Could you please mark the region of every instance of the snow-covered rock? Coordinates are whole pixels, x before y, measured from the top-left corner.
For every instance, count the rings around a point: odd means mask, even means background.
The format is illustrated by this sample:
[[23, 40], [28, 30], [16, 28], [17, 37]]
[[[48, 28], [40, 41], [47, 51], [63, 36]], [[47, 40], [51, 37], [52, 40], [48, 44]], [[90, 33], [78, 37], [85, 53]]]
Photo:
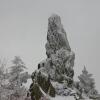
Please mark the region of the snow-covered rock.
[[[66, 32], [65, 31], [61, 22], [60, 16], [53, 14], [52, 16], [48, 18], [48, 25], [47, 38], [47, 42], [45, 45], [47, 58], [41, 61], [38, 65], [38, 69], [33, 72], [31, 77], [32, 79], [32, 83], [30, 87], [30, 89], [32, 100], [34, 100], [34, 98], [37, 100], [82, 100], [79, 98], [82, 98], [82, 89], [80, 89], [78, 84], [75, 84], [74, 80], [73, 79], [74, 73], [73, 66], [74, 68], [75, 53], [72, 51], [68, 41]], [[87, 99], [86, 97], [85, 100]], [[79, 88], [76, 88], [77, 87]]]
[[[45, 46], [46, 50], [47, 58], [39, 63], [38, 65], [38, 69], [35, 71], [33, 73], [31, 77], [33, 82], [30, 87], [31, 96], [35, 97], [36, 96], [34, 88], [35, 89], [37, 89], [40, 94], [39, 95], [40, 97], [44, 95], [43, 91], [47, 94], [52, 97], [55, 97], [56, 93], [58, 95], [65, 96], [69, 96], [71, 92], [71, 88], [73, 83], [74, 70], [73, 70], [75, 55], [73, 51], [71, 50], [67, 37], [66, 33], [61, 22], [60, 16], [53, 14], [50, 18], [49, 16], [48, 23], [47, 40], [47, 42]], [[38, 93], [37, 94], [38, 96]]]

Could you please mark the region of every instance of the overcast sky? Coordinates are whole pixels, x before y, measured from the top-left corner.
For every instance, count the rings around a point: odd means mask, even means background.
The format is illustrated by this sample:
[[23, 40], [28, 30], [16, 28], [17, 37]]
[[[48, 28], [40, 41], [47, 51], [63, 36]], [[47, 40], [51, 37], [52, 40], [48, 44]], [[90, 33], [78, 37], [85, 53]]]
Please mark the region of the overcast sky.
[[96, 82], [96, 87], [100, 92], [100, 43], [100, 0], [0, 0], [0, 57], [5, 57], [8, 61], [8, 63], [17, 55], [21, 57], [26, 64], [29, 70], [29, 72], [33, 72], [37, 67], [37, 64], [42, 60], [46, 58], [45, 51], [45, 47], [47, 31], [48, 18], [51, 14], [55, 13], [61, 16], [62, 22], [67, 34], [70, 45], [76, 56], [74, 70], [75, 68], [75, 77], [80, 74], [82, 69], [83, 69], [84, 64], [86, 66], [88, 71], [93, 74], [94, 77]]

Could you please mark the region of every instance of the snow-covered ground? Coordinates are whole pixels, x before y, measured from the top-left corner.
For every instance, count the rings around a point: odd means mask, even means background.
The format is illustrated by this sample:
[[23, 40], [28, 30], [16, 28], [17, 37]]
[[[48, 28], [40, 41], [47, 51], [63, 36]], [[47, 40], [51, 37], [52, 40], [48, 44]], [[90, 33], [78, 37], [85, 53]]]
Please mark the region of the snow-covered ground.
[[24, 87], [25, 86], [28, 90], [32, 82], [32, 79], [28, 79], [27, 82], [28, 83], [23, 83]]
[[49, 99], [51, 100], [75, 100], [74, 97], [70, 96], [57, 96], [54, 98]]
[[[75, 100], [75, 98], [73, 96], [56, 96], [55, 98], [50, 98], [50, 100]], [[84, 99], [84, 100], [92, 100], [92, 99], [89, 99], [87, 98], [87, 99]], [[83, 99], [82, 100], [83, 100]]]

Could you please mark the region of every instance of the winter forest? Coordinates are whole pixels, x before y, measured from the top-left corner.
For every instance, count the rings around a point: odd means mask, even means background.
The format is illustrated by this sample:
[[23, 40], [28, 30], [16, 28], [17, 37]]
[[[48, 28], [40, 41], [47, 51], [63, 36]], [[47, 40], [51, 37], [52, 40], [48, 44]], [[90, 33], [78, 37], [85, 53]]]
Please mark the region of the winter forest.
[[[15, 56], [13, 60], [10, 62], [12, 63], [10, 67], [7, 67], [7, 63], [5, 59], [0, 59], [0, 100], [58, 100], [100, 100], [100, 96], [97, 89], [95, 87], [95, 81], [91, 74], [87, 69], [85, 65], [81, 73], [78, 77], [78, 81], [74, 79], [75, 72], [74, 69], [75, 52], [71, 49], [70, 44], [68, 41], [67, 34], [64, 28], [59, 15], [55, 14], [52, 14], [48, 19], [48, 20], [47, 41], [45, 45], [46, 53], [47, 58], [37, 64], [37, 69], [31, 74], [30, 75], [27, 71], [28, 68], [23, 61], [20, 56]], [[30, 79], [33, 81], [32, 82], [28, 88], [24, 85], [29, 81], [26, 80]]]

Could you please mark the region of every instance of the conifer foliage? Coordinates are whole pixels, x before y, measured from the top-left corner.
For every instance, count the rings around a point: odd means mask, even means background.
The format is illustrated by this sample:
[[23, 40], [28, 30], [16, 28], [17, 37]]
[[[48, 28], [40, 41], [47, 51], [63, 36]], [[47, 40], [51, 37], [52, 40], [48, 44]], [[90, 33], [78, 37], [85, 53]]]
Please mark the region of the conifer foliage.
[[0, 60], [0, 100], [24, 100], [24, 99], [26, 96], [28, 89], [22, 84], [24, 83], [28, 82], [27, 81], [30, 77], [30, 76], [27, 71], [25, 72], [26, 67], [24, 63], [20, 57], [16, 56], [12, 62], [13, 62], [12, 66], [11, 66], [9, 71], [8, 68], [6, 70], [6, 61], [1, 59]]
[[84, 94], [89, 97], [94, 97], [95, 95], [95, 98], [98, 94], [97, 90], [95, 88], [95, 83], [93, 77], [92, 79], [92, 74], [89, 74], [85, 66], [83, 70], [82, 69], [82, 74], [79, 76], [78, 77], [80, 81], [79, 82], [79, 86], [82, 93], [83, 94]]
[[21, 97], [21, 96], [26, 94], [24, 94], [25, 92], [25, 86], [24, 88], [23, 83], [26, 83], [28, 78], [30, 77], [27, 72], [25, 72], [26, 67], [24, 63], [20, 57], [16, 56], [15, 55], [15, 59], [12, 61], [13, 65], [12, 67], [11, 65], [11, 69], [10, 74], [13, 76], [11, 77], [10, 78], [10, 84], [12, 88], [13, 92], [13, 94], [12, 95], [17, 98]]

